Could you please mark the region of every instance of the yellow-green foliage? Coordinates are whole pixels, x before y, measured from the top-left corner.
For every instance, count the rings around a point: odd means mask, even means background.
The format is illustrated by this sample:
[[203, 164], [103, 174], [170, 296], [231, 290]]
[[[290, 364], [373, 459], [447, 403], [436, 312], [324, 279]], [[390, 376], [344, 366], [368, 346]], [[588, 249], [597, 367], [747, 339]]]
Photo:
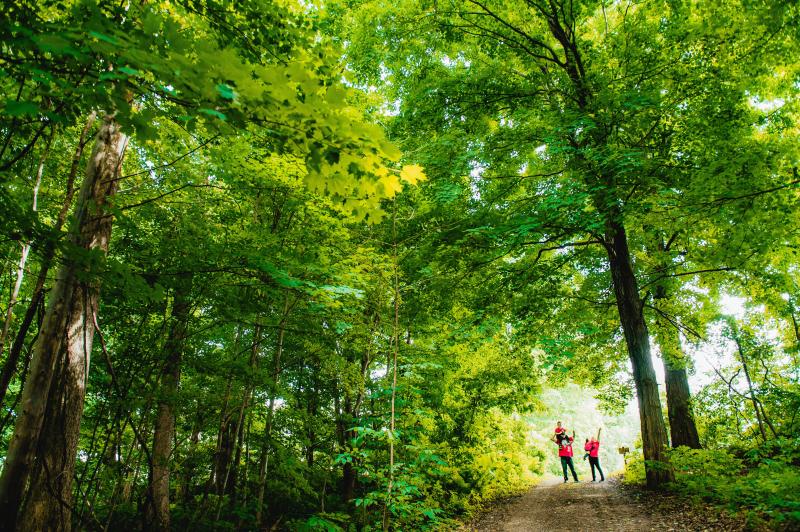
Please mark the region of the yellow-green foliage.
[[635, 450], [628, 455], [623, 480], [626, 484], [643, 484], [645, 481], [645, 475], [644, 460], [640, 450]]
[[544, 457], [540, 449], [534, 447], [527, 434], [529, 429], [527, 425], [515, 415], [505, 415], [496, 409], [477, 415], [473, 430], [474, 444], [465, 447], [459, 453], [466, 458], [461, 468], [467, 469], [473, 480], [473, 496], [476, 502], [511, 494], [531, 485], [537, 477], [542, 474]]

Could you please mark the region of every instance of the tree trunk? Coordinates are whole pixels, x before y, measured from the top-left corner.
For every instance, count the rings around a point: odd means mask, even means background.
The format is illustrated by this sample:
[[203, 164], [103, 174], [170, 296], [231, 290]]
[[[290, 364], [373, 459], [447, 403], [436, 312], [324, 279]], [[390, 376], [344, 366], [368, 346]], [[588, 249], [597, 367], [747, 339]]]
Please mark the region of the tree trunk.
[[653, 488], [674, 478], [665, 453], [668, 442], [666, 429], [663, 418], [657, 382], [650, 351], [648, 328], [643, 315], [641, 300], [629, 250], [626, 231], [620, 222], [609, 222], [606, 237], [606, 248], [608, 253], [610, 270], [621, 324], [625, 338], [632, 366], [637, 395], [640, 417], [647, 483], [648, 487]]
[[397, 367], [399, 348], [399, 302], [400, 298], [399, 285], [396, 222], [396, 204], [393, 200], [392, 228], [393, 246], [393, 307], [394, 311], [393, 330], [392, 369], [390, 408], [390, 418], [389, 461], [389, 476], [387, 486], [387, 493], [383, 509], [383, 532], [388, 532], [390, 528], [389, 507], [392, 503], [394, 479], [395, 455], [395, 432], [396, 410], [397, 372]]
[[667, 356], [663, 360], [664, 365], [668, 413], [670, 426], [670, 434], [672, 447], [686, 446], [695, 449], [702, 448], [700, 443], [699, 436], [695, 422], [691, 405], [691, 396], [685, 367], [681, 367], [671, 363]]
[[[335, 397], [337, 417], [337, 430], [336, 430], [340, 452], [344, 453], [350, 451], [349, 442], [353, 435], [353, 431], [347, 430], [357, 418], [353, 413], [352, 402], [348, 393], [345, 393], [344, 407], [342, 411], [339, 405], [339, 398]], [[348, 461], [343, 464], [340, 492], [342, 498], [345, 502], [349, 502], [354, 496], [356, 479], [356, 472], [352, 463]]]
[[[654, 300], [660, 315], [655, 320], [655, 338], [660, 348], [664, 370], [671, 445], [675, 448], [682, 446], [697, 449], [701, 448], [699, 437], [691, 405], [691, 397], [686, 370], [691, 361], [683, 350], [678, 322], [666, 318], [667, 313], [657, 306], [664, 302], [668, 302], [671, 295], [671, 282], [665, 279], [654, 287]], [[674, 265], [671, 254], [672, 247], [680, 233], [676, 232], [665, 241], [662, 235], [656, 245], [647, 251], [656, 258], [659, 271], [669, 273]]]
[[[371, 355], [372, 338], [380, 320], [380, 314], [376, 312], [372, 314], [371, 323], [367, 337], [366, 347], [361, 358], [360, 374], [361, 382], [354, 402], [349, 394], [345, 392], [344, 403], [344, 410], [339, 413], [337, 422], [339, 426], [339, 440], [340, 452], [347, 452], [351, 450], [350, 441], [356, 437], [356, 431], [348, 428], [358, 421], [366, 390], [366, 382], [372, 360]], [[353, 462], [344, 462], [342, 472], [342, 482], [340, 488], [341, 496], [346, 503], [354, 498], [357, 481], [357, 473]]]
[[191, 276], [185, 275], [178, 278], [171, 314], [172, 322], [169, 335], [165, 345], [166, 359], [161, 373], [159, 397], [154, 432], [152, 460], [152, 471], [150, 487], [151, 499], [148, 520], [148, 529], [155, 531], [170, 531], [169, 494], [170, 460], [173, 435], [175, 430], [176, 406], [176, 399], [180, 378], [182, 359], [187, 332], [190, 306]]
[[216, 459], [214, 466], [214, 492], [220, 497], [224, 496], [226, 488], [227, 477], [233, 457], [236, 436], [235, 431], [236, 425], [235, 410], [231, 410], [226, 416], [220, 436], [220, 444]]
[[[0, 484], [0, 515], [5, 516], [5, 527], [15, 529], [26, 485], [30, 481], [30, 495], [24, 509], [25, 521], [20, 524], [22, 530], [69, 529], [73, 472], [94, 331], [94, 317], [97, 310], [100, 287], [85, 259], [74, 254], [66, 259], [58, 274], [31, 361], [31, 374], [22, 393], [21, 411], [10, 443]], [[117, 188], [120, 169], [127, 139], [112, 116], [106, 116], [96, 139], [76, 209], [76, 221], [71, 234], [71, 243], [79, 249], [98, 252], [103, 255], [107, 253], [113, 218], [106, 214], [106, 204]], [[31, 478], [35, 461], [37, 473]]]
[[[220, 464], [223, 459], [223, 454], [225, 447], [225, 439], [226, 431], [230, 431], [229, 424], [229, 415], [228, 408], [233, 380], [233, 372], [231, 372], [228, 377], [227, 383], [222, 406], [220, 412], [220, 421], [215, 449], [212, 461], [211, 473], [207, 482], [201, 506], [204, 506], [207, 499], [213, 488], [217, 494], [220, 490], [218, 479], [222, 477]], [[235, 349], [238, 344], [238, 331], [236, 337], [234, 344]]]
[[320, 366], [316, 360], [310, 364], [311, 373], [311, 382], [307, 391], [307, 395], [305, 427], [306, 436], [308, 444], [305, 447], [305, 458], [309, 471], [314, 467], [314, 453], [318, 444], [316, 427], [319, 404], [319, 377]]
[[[17, 364], [25, 342], [26, 335], [35, 317], [44, 293], [44, 286], [56, 251], [56, 237], [54, 236], [45, 243], [40, 269], [30, 302], [10, 350], [9, 355], [0, 378], [0, 406], [2, 405], [9, 385], [16, 370]], [[87, 136], [96, 120], [96, 113], [92, 112], [89, 116], [76, 146], [67, 180], [67, 187], [65, 197], [53, 228], [54, 235], [60, 232], [66, 220], [72, 201], [74, 193], [74, 183], [78, 170]]]
[[667, 406], [672, 447], [686, 446], [695, 449], [702, 449], [691, 405], [691, 394], [688, 382], [686, 368], [689, 361], [681, 346], [680, 334], [674, 323], [656, 320], [656, 339], [660, 347], [665, 376]]
[[[622, 328], [631, 362], [639, 407], [647, 483], [648, 487], [655, 487], [674, 478], [665, 454], [668, 441], [649, 344], [649, 333], [643, 314], [643, 303], [639, 295], [638, 285], [630, 254], [621, 205], [623, 197], [616, 188], [614, 177], [597, 168], [593, 161], [581, 154], [579, 149], [577, 157], [590, 180], [587, 184], [595, 190], [594, 199], [595, 207], [605, 220], [604, 244], [609, 258], [609, 267]], [[559, 65], [569, 77], [576, 96], [577, 109], [582, 113], [592, 112], [589, 104], [591, 96], [577, 37], [571, 28], [563, 25], [564, 15], [554, 2], [549, 2], [549, 8], [539, 8], [550, 12], [546, 16], [551, 35], [561, 44], [565, 54], [565, 61]], [[572, 139], [576, 147], [607, 147], [609, 139], [603, 128], [599, 128], [582, 143], [577, 143], [577, 139]]]

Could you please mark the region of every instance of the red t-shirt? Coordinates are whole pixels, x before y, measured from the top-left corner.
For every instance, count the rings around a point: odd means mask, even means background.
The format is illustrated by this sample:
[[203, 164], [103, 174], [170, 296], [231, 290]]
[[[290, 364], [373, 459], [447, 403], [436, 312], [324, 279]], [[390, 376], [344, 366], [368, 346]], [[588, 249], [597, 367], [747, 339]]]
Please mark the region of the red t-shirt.
[[598, 457], [599, 447], [599, 441], [591, 442], [592, 441], [585, 443], [585, 451], [589, 452], [589, 456], [592, 457]]
[[572, 437], [568, 437], [563, 439], [559, 447], [559, 457], [573, 457], [572, 442], [574, 441]]

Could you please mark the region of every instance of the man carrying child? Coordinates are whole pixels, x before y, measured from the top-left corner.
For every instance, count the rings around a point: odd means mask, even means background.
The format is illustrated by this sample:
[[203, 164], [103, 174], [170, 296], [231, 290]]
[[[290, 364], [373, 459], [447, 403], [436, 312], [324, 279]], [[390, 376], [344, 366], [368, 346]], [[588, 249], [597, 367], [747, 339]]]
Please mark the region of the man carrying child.
[[568, 466], [572, 474], [574, 482], [579, 482], [574, 466], [572, 457], [573, 455], [572, 444], [575, 438], [569, 436], [564, 428], [561, 421], [558, 421], [552, 441], [559, 446], [559, 455], [563, 471], [564, 483], [568, 482]]

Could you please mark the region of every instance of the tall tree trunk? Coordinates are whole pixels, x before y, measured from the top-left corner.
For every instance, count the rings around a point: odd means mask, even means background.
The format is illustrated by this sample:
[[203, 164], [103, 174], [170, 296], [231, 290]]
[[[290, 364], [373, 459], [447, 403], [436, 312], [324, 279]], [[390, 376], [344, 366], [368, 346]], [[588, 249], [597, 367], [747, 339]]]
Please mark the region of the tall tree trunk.
[[[222, 459], [225, 431], [229, 430], [228, 423], [229, 416], [232, 415], [228, 411], [232, 385], [234, 377], [232, 371], [228, 376], [227, 383], [222, 405], [220, 411], [220, 420], [212, 462], [211, 471], [206, 484], [201, 502], [198, 507], [197, 512], [198, 516], [205, 511], [208, 499], [213, 489], [216, 493], [220, 493], [218, 479], [222, 477], [220, 463]], [[237, 350], [240, 331], [238, 328], [234, 337], [234, 353]]]
[[[673, 448], [684, 446], [696, 449], [701, 448], [699, 437], [691, 405], [691, 394], [686, 370], [691, 361], [683, 350], [678, 322], [666, 318], [666, 311], [657, 307], [662, 303], [668, 302], [672, 296], [669, 282], [666, 278], [655, 286], [654, 300], [660, 315], [656, 318], [655, 338], [660, 348], [664, 369], [671, 444]], [[648, 250], [658, 258], [657, 264], [660, 271], [670, 272], [673, 264], [670, 252], [673, 245], [680, 233], [676, 232], [666, 241], [661, 237], [654, 250]]]
[[169, 498], [170, 462], [172, 441], [175, 429], [176, 407], [176, 396], [180, 380], [181, 366], [187, 332], [190, 306], [190, 296], [192, 280], [190, 274], [179, 277], [175, 292], [171, 316], [170, 334], [165, 344], [166, 359], [161, 374], [159, 396], [154, 432], [152, 459], [152, 474], [149, 488], [151, 493], [148, 521], [148, 529], [156, 531], [168, 531], [170, 527]]
[[228, 476], [227, 485], [227, 491], [231, 497], [230, 507], [235, 508], [237, 504], [239, 468], [241, 463], [241, 456], [244, 443], [245, 427], [245, 422], [249, 413], [249, 390], [244, 399], [241, 409], [238, 423], [237, 424], [237, 434], [238, 432], [235, 454]]
[[230, 470], [230, 465], [233, 458], [236, 435], [235, 433], [236, 423], [236, 411], [232, 410], [227, 413], [219, 436], [220, 442], [219, 448], [214, 465], [214, 491], [221, 498], [225, 493], [228, 473]]
[[397, 385], [397, 367], [399, 348], [399, 309], [400, 299], [398, 265], [398, 251], [396, 227], [396, 201], [393, 200], [392, 226], [393, 248], [392, 258], [393, 262], [393, 306], [394, 312], [392, 342], [392, 355], [391, 359], [392, 373], [390, 407], [390, 418], [389, 461], [389, 476], [387, 486], [387, 494], [383, 509], [383, 532], [388, 532], [390, 527], [389, 514], [389, 505], [392, 505], [393, 487], [394, 483], [395, 449], [396, 397]]
[[307, 466], [310, 470], [314, 465], [314, 453], [317, 446], [317, 436], [315, 426], [316, 418], [318, 414], [317, 407], [317, 390], [312, 388], [307, 407], [307, 427], [306, 436], [308, 440], [308, 444], [305, 449], [305, 455]]
[[[648, 487], [655, 487], [662, 483], [673, 479], [674, 475], [668, 464], [665, 452], [668, 441], [650, 349], [648, 328], [642, 312], [643, 306], [639, 293], [620, 206], [624, 197], [616, 187], [614, 175], [608, 175], [591, 160], [580, 153], [580, 148], [577, 156], [581, 170], [589, 179], [588, 185], [594, 190], [595, 207], [605, 220], [604, 242], [609, 260], [609, 265], [618, 311], [632, 366], [639, 407], [647, 483]], [[546, 17], [550, 32], [563, 48], [565, 61], [559, 65], [568, 76], [575, 93], [577, 108], [581, 113], [592, 113], [590, 83], [587, 79], [578, 39], [564, 13], [552, 0], [548, 7], [537, 7]], [[575, 148], [590, 147], [602, 148], [608, 146], [609, 138], [602, 128], [598, 128], [582, 141], [572, 139]]]
[[702, 448], [691, 405], [691, 393], [689, 387], [686, 368], [674, 365], [667, 357], [663, 360], [665, 375], [667, 402], [672, 447], [686, 446], [695, 449]]
[[[22, 530], [69, 529], [73, 472], [94, 331], [94, 317], [98, 307], [100, 287], [85, 259], [76, 254], [66, 258], [58, 274], [31, 361], [31, 373], [22, 392], [22, 407], [9, 447], [0, 483], [0, 515], [4, 515], [6, 528], [13, 529], [17, 526], [26, 484], [30, 481], [29, 496], [24, 509], [25, 520], [19, 524]], [[70, 239], [75, 248], [106, 254], [108, 248], [113, 218], [106, 214], [106, 204], [116, 191], [127, 139], [112, 116], [106, 116], [97, 135], [76, 209], [76, 220]], [[36, 461], [38, 474], [31, 476]]]
[[[346, 391], [343, 410], [340, 408], [338, 395], [335, 399], [337, 415], [337, 434], [339, 449], [342, 453], [346, 452], [350, 449], [349, 442], [352, 437], [352, 431], [348, 430], [357, 417], [353, 414], [352, 401]], [[348, 461], [343, 464], [342, 477], [340, 488], [341, 497], [345, 502], [349, 502], [353, 498], [355, 489], [356, 477], [356, 473], [352, 463]]]
[[[664, 422], [656, 377], [652, 362], [649, 341], [649, 333], [643, 313], [643, 304], [641, 300], [629, 250], [626, 232], [621, 222], [609, 222], [606, 237], [606, 248], [608, 253], [610, 270], [621, 324], [625, 338], [632, 366], [637, 395], [640, 417], [647, 483], [648, 487], [653, 488], [674, 478], [665, 453], [668, 444], [666, 428]], [[612, 220], [622, 218], [618, 213], [614, 213]]]
[[656, 323], [656, 339], [660, 347], [665, 377], [667, 405], [671, 442], [672, 447], [686, 446], [695, 449], [701, 448], [698, 432], [695, 421], [691, 403], [691, 396], [686, 369], [689, 361], [681, 345], [680, 335], [675, 324], [658, 319]]
[[44, 286], [56, 251], [56, 236], [61, 230], [66, 220], [74, 195], [74, 185], [87, 137], [96, 119], [96, 113], [92, 112], [89, 116], [76, 146], [67, 180], [67, 186], [65, 196], [53, 227], [53, 235], [45, 244], [38, 276], [31, 296], [31, 300], [18, 330], [7, 359], [0, 378], [0, 406], [2, 405], [9, 385], [16, 370], [17, 364], [25, 342], [26, 335], [35, 317], [44, 293]]

